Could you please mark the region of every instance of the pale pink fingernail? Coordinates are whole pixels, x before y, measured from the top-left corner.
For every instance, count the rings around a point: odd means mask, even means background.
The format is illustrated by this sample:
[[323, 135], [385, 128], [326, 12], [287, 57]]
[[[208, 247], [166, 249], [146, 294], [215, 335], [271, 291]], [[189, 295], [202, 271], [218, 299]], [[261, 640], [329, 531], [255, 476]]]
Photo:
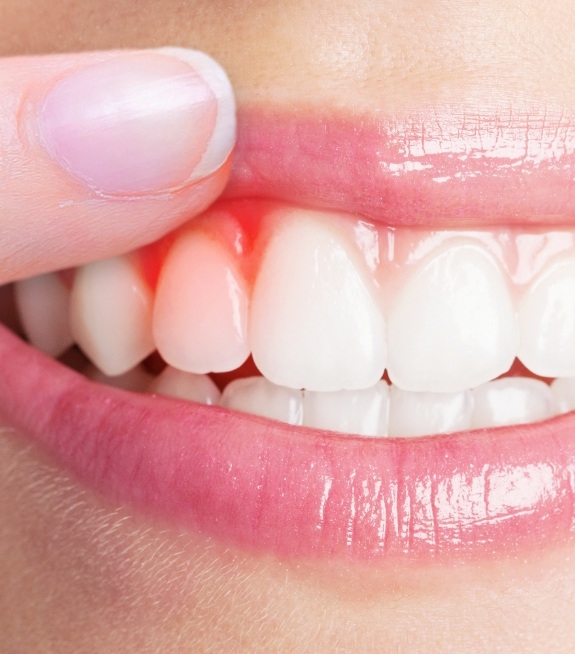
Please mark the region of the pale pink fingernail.
[[177, 48], [165, 48], [158, 50], [119, 54], [106, 61], [76, 71], [59, 80], [49, 92], [40, 108], [40, 135], [47, 151], [62, 167], [97, 191], [107, 195], [139, 195], [174, 190], [205, 177], [219, 168], [229, 156], [235, 140], [235, 103], [230, 82], [221, 67], [208, 56], [200, 52]]

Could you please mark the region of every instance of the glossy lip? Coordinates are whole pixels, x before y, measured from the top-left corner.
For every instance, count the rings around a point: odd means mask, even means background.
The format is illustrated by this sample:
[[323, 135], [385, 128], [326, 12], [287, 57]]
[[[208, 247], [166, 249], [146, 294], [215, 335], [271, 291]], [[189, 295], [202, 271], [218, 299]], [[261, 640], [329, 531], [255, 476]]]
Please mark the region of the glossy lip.
[[504, 556], [572, 540], [575, 532], [575, 414], [533, 425], [412, 439], [364, 439], [315, 430], [298, 429], [268, 420], [173, 399], [138, 395], [98, 385], [28, 347], [2, 326], [0, 330], [0, 415], [11, 425], [42, 446], [81, 481], [115, 502], [132, 506], [172, 524], [181, 525], [253, 551], [289, 558], [322, 559], [340, 558], [375, 563], [401, 559], [419, 562], [452, 562]]
[[515, 103], [513, 107], [488, 105], [484, 108], [460, 106], [434, 107], [420, 111], [385, 115], [334, 116], [332, 109], [325, 116], [307, 107], [287, 110], [251, 109], [240, 112], [236, 164], [226, 195], [232, 197], [253, 196], [286, 200], [293, 203], [346, 211], [391, 224], [448, 227], [539, 224], [572, 225], [575, 221], [575, 117], [562, 107]]
[[[0, 417], [42, 447], [86, 485], [117, 502], [252, 551], [290, 558], [384, 562], [397, 559], [446, 562], [507, 555], [571, 541], [575, 533], [575, 413], [540, 424], [413, 439], [367, 439], [287, 426], [260, 418], [176, 400], [133, 394], [97, 385], [26, 346], [5, 328], [0, 328]], [[407, 151], [400, 148], [398, 133], [405, 139], [411, 134], [384, 121], [376, 127], [361, 123], [295, 121], [294, 116], [255, 113], [243, 116], [235, 172], [227, 195], [278, 197], [359, 213], [398, 225], [427, 221], [435, 226], [477, 224], [533, 222], [542, 225], [573, 223], [575, 201], [567, 179], [575, 168], [575, 136], [568, 125], [553, 142], [543, 129], [540, 146], [530, 145], [520, 161], [502, 139], [478, 149], [477, 143], [485, 143], [486, 133], [471, 130], [466, 155], [446, 150], [441, 139], [434, 152], [422, 141], [421, 167], [394, 159]], [[507, 144], [521, 141], [525, 134], [525, 113], [508, 116]], [[566, 187], [554, 201], [553, 189], [562, 184]], [[469, 160], [481, 174], [470, 175]], [[447, 180], [432, 181], [439, 170]], [[366, 173], [362, 188], [356, 187]]]

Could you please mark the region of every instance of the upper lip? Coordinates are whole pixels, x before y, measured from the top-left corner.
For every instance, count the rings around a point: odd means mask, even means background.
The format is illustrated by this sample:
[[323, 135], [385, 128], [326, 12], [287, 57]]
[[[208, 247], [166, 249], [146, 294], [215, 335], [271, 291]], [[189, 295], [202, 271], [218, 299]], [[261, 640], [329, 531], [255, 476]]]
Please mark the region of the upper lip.
[[252, 196], [284, 199], [292, 202], [354, 213], [393, 225], [430, 225], [438, 228], [492, 225], [572, 225], [575, 219], [575, 128], [572, 115], [562, 107], [523, 103], [500, 106], [489, 104], [484, 107], [437, 107], [395, 115], [373, 113], [358, 115], [310, 112], [307, 108], [240, 110], [239, 131], [232, 177], [226, 192], [227, 197]]

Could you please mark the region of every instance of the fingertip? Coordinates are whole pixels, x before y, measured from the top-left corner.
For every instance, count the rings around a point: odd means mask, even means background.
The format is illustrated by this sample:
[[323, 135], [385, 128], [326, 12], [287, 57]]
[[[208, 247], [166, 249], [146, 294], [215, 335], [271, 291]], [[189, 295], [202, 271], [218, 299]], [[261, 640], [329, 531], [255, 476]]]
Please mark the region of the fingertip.
[[66, 171], [102, 195], [115, 196], [139, 196], [174, 191], [205, 178], [223, 165], [233, 149], [236, 129], [234, 94], [227, 75], [215, 61], [203, 53], [179, 48], [164, 48], [157, 50], [125, 53], [74, 71], [57, 81], [40, 104], [38, 118], [40, 140], [50, 157]]

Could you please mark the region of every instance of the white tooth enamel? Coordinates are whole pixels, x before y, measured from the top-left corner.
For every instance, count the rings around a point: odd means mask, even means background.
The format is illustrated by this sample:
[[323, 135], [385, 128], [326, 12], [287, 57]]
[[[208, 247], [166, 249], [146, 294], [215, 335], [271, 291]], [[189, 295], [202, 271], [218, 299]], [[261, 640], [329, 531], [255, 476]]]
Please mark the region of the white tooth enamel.
[[474, 411], [472, 423], [473, 428], [479, 428], [528, 423], [546, 419], [554, 415], [553, 400], [550, 387], [542, 381], [530, 378], [510, 377], [499, 379], [485, 384], [473, 390], [474, 400]]
[[275, 419], [293, 425], [301, 425], [303, 421], [302, 392], [298, 390], [275, 385], [262, 377], [241, 378], [230, 382], [224, 390], [220, 404], [224, 407], [235, 410]]
[[15, 284], [15, 296], [23, 328], [31, 344], [38, 349], [53, 357], [58, 357], [68, 349], [74, 342], [69, 323], [69, 292], [57, 274], [49, 273], [20, 281]]
[[493, 259], [482, 246], [468, 243], [450, 244], [419, 268], [400, 291], [388, 314], [388, 372], [392, 383], [407, 391], [457, 392], [479, 385], [507, 371], [513, 362], [517, 349], [517, 332], [514, 310], [503, 276]]
[[438, 393], [405, 391], [392, 385], [390, 399], [389, 436], [419, 436], [429, 434], [454, 432], [470, 428], [473, 408], [473, 398], [470, 390], [457, 393]]
[[238, 368], [249, 357], [249, 347], [247, 334], [248, 296], [246, 285], [231, 255], [218, 242], [201, 232], [192, 232], [180, 237], [166, 258], [159, 281], [154, 308], [154, 337], [158, 350], [169, 364], [181, 370], [198, 374], [229, 371]]
[[571, 411], [575, 411], [575, 377], [563, 378], [554, 380], [551, 385], [554, 408], [556, 413], [566, 413]]
[[84, 352], [101, 371], [110, 376], [120, 375], [134, 367], [154, 350], [151, 328], [152, 296], [150, 291], [138, 273], [134, 263], [127, 257], [117, 257], [85, 265], [76, 271], [71, 297], [70, 315], [73, 335]]
[[251, 320], [252, 354], [257, 366], [264, 376], [279, 385], [318, 391], [354, 390], [373, 386], [381, 377], [385, 364], [385, 329], [383, 316], [373, 297], [367, 273], [363, 272], [359, 257], [332, 226], [326, 224], [304, 211], [294, 211], [283, 216], [278, 228], [266, 250], [254, 289]]
[[153, 377], [140, 366], [138, 366], [121, 375], [111, 377], [106, 375], [93, 365], [89, 365], [84, 371], [84, 375], [93, 381], [116, 388], [134, 392], [145, 392], [152, 382]]
[[213, 381], [206, 375], [198, 375], [181, 371], [168, 365], [152, 382], [147, 389], [149, 393], [153, 393], [173, 397], [180, 398], [209, 405], [217, 405], [220, 401], [221, 393]]
[[575, 375], [575, 259], [564, 259], [549, 266], [530, 287], [520, 303], [518, 317], [520, 336], [519, 357], [526, 367], [537, 375], [548, 377], [569, 377]]
[[365, 436], [387, 436], [387, 427], [389, 404], [389, 388], [385, 382], [381, 381], [372, 387], [367, 389], [352, 391], [345, 390], [332, 392], [324, 392], [304, 391], [304, 417], [303, 424], [306, 426]]

